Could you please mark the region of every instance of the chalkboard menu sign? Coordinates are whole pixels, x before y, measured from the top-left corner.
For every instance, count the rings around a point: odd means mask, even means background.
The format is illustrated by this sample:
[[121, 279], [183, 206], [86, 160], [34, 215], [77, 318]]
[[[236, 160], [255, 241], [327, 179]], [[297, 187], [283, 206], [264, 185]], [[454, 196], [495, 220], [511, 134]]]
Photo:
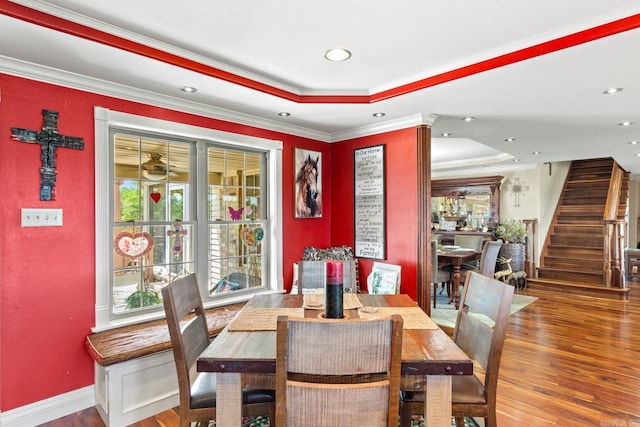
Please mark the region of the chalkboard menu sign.
[[385, 145], [371, 147], [354, 150], [355, 220], [355, 256], [363, 258], [385, 259], [386, 255], [385, 187]]

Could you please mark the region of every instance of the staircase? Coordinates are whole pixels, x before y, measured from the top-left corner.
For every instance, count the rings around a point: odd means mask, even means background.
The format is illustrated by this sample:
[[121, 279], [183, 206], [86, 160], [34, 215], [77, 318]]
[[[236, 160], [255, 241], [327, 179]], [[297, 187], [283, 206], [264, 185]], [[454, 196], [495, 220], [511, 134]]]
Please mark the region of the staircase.
[[[626, 299], [627, 291], [618, 279], [621, 275], [621, 253], [611, 246], [612, 239], [606, 236], [605, 220], [624, 220], [628, 201], [629, 185], [629, 176], [611, 158], [576, 161], [572, 162], [565, 184], [540, 257], [540, 265], [537, 272], [537, 279], [530, 279], [530, 286], [547, 289], [554, 288], [566, 292], [569, 288], [583, 294], [610, 294], [617, 298]], [[613, 273], [609, 269], [609, 265], [613, 265]], [[611, 208], [612, 201], [618, 202]], [[613, 262], [611, 258], [612, 252], [614, 256]]]

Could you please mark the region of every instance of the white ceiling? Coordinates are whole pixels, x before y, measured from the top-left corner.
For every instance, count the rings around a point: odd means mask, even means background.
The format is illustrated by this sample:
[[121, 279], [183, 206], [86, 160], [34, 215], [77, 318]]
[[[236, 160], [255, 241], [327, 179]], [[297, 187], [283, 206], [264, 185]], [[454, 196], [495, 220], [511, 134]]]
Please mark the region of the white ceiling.
[[[510, 0], [487, 0], [478, 2], [414, 0], [357, 2], [353, 0], [310, 2], [295, 0], [212, 1], [118, 0], [91, 2], [84, 0], [22, 1], [0, 1], [0, 71], [294, 134], [330, 142], [423, 123], [432, 124], [433, 177], [461, 170], [501, 171], [540, 163], [612, 156], [633, 175], [640, 175], [640, 145], [628, 144], [640, 138], [640, 2], [633, 0]], [[91, 28], [135, 43], [128, 46], [156, 49], [138, 54], [87, 39]], [[46, 17], [37, 24], [23, 17], [26, 6], [63, 19], [59, 24], [69, 32], [73, 23], [81, 24], [73, 35], [42, 26], [59, 23]], [[354, 56], [346, 62], [332, 63], [322, 58], [326, 49], [338, 46], [348, 48]], [[300, 102], [301, 97], [318, 96], [323, 100], [348, 95], [374, 102]], [[584, 43], [576, 33], [593, 34], [604, 23], [615, 29], [612, 34]], [[519, 51], [542, 43], [538, 56], [525, 53], [521, 61], [509, 59]], [[504, 66], [489, 65], [479, 73], [477, 64], [506, 55]], [[183, 85], [196, 86], [199, 92], [189, 95], [178, 90]], [[549, 43], [560, 43], [569, 40], [568, 48], [552, 51]], [[407, 93], [381, 100], [385, 92], [399, 93], [408, 84]], [[601, 93], [612, 86], [625, 89], [611, 96]], [[461, 78], [452, 78], [452, 72], [462, 68]], [[292, 114], [285, 119], [276, 115], [283, 110]], [[623, 121], [636, 122], [631, 127], [618, 126]], [[465, 116], [475, 116], [474, 122], [463, 122]], [[373, 118], [375, 112], [387, 113], [383, 118]], [[160, 61], [149, 56], [162, 51]], [[453, 134], [448, 138], [439, 137], [444, 131]]]

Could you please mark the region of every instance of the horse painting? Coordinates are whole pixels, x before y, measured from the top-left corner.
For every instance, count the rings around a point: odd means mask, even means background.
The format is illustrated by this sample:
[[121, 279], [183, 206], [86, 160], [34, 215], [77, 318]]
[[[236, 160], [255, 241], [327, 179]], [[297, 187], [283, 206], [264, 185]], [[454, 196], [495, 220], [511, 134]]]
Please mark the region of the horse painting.
[[296, 217], [318, 217], [322, 215], [321, 206], [321, 201], [319, 189], [319, 173], [318, 169], [319, 155], [314, 161], [310, 155], [308, 155], [301, 166], [296, 176], [297, 191], [296, 194]]

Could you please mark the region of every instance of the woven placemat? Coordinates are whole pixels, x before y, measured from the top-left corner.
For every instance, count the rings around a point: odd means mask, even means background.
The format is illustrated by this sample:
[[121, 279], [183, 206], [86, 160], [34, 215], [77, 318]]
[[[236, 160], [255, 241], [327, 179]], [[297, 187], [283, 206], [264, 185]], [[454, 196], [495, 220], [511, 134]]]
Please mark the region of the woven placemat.
[[300, 318], [304, 317], [304, 309], [300, 308], [244, 308], [229, 326], [229, 331], [276, 331], [277, 319], [279, 315], [283, 315]]
[[[303, 294], [303, 308], [308, 309], [316, 309], [314, 310], [324, 309], [325, 296], [324, 293], [316, 293], [312, 294]], [[346, 310], [359, 308], [363, 306], [356, 294], [352, 293], [344, 293], [343, 296], [343, 309]]]
[[426, 314], [420, 307], [365, 307], [358, 310], [360, 318], [364, 319], [385, 316], [389, 316], [395, 314], [401, 315], [403, 319], [403, 329], [438, 329], [438, 325], [430, 318]]

